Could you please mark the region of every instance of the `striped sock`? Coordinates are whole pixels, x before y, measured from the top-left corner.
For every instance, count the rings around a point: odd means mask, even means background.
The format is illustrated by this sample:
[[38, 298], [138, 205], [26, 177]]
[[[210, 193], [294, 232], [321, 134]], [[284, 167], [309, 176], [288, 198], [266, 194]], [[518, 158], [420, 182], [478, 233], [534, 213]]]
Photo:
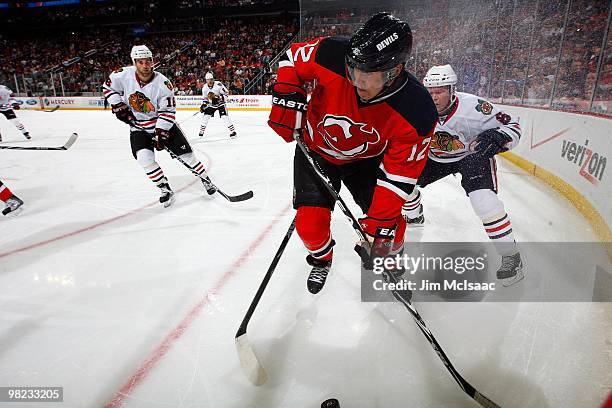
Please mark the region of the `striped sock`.
[[233, 124], [232, 124], [228, 126], [228, 128], [230, 132], [231, 133], [235, 132], [235, 129]]
[[198, 174], [203, 176], [207, 176], [205, 168], [203, 165], [197, 158], [193, 153], [188, 153], [181, 155], [180, 158], [187, 163], [192, 170]]
[[27, 131], [24, 126], [19, 120], [15, 118], [16, 119], [10, 119], [10, 122], [23, 134], [27, 133]]
[[421, 200], [421, 196], [420, 192], [417, 188], [416, 191], [412, 193], [406, 202], [402, 207], [403, 213], [405, 213], [410, 219], [414, 219], [419, 217], [422, 213]]
[[495, 246], [498, 252], [503, 255], [515, 253], [517, 250], [513, 232], [510, 220], [507, 214], [505, 212], [504, 214], [484, 223], [483, 221], [483, 225], [488, 236], [491, 241]]
[[200, 126], [200, 129], [199, 134], [204, 134], [206, 127], [207, 126]]
[[168, 183], [168, 181], [159, 165], [155, 162], [153, 162], [144, 169], [147, 175], [151, 180], [154, 183], [160, 188], [160, 185]]
[[7, 187], [0, 181], [0, 201], [1, 199], [4, 203], [5, 202], [13, 195], [9, 188]]

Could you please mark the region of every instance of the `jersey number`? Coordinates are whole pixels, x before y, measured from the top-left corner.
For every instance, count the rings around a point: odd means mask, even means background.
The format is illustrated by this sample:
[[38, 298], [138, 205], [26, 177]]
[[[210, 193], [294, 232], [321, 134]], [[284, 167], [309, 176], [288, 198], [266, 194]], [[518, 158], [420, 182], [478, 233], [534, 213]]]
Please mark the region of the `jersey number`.
[[176, 101], [174, 97], [167, 97], [167, 106], [170, 107], [176, 107]]
[[416, 161], [419, 161], [423, 159], [428, 146], [431, 140], [431, 138], [425, 138], [421, 143], [422, 147], [418, 153], [417, 155], [417, 150], [419, 146], [415, 144], [412, 149], [411, 154], [407, 161], [415, 161], [415, 154], [416, 156]]

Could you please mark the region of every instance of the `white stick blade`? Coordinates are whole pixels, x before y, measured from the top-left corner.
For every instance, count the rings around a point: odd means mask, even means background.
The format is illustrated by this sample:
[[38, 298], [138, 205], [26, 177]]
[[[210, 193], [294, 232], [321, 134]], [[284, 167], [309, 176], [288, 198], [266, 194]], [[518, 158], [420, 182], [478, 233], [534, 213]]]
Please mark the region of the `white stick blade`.
[[267, 380], [267, 375], [264, 369], [259, 362], [253, 350], [248, 341], [246, 333], [235, 339], [236, 347], [241, 365], [244, 373], [251, 383], [257, 386], [263, 385]]
[[66, 149], [68, 149], [74, 144], [78, 136], [78, 134], [76, 133], [72, 133], [70, 137], [66, 143], [65, 142], [64, 149], [68, 150]]

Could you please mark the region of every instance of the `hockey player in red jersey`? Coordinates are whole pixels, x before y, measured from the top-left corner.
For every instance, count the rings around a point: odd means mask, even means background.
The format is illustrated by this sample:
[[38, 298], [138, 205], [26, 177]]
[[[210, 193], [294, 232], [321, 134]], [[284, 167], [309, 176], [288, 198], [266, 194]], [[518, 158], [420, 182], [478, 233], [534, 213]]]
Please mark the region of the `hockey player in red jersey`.
[[[436, 107], [426, 89], [404, 68], [412, 47], [412, 34], [408, 24], [387, 13], [379, 13], [368, 20], [350, 39], [328, 37], [317, 38], [309, 42], [293, 44], [279, 63], [278, 78], [273, 90], [273, 105], [268, 124], [287, 142], [293, 141], [294, 128], [299, 129], [315, 160], [330, 179], [337, 192], [343, 183], [365, 214], [359, 221], [368, 236], [374, 236], [378, 227], [395, 228], [395, 237], [391, 251], [401, 252], [406, 224], [399, 211], [414, 187], [427, 159], [430, 142], [437, 117]], [[330, 228], [331, 215], [335, 202], [300, 150], [296, 148], [294, 159], [294, 207], [297, 211], [296, 229], [308, 252], [307, 262], [313, 267], [307, 282], [309, 292], [316, 293], [322, 289], [332, 264], [334, 242]], [[303, 83], [313, 80], [316, 84], [308, 105]], [[296, 123], [296, 116], [302, 116], [302, 123]]]
[[4, 209], [2, 210], [2, 214], [6, 216], [11, 215], [16, 215], [21, 209], [22, 204], [23, 206], [23, 201], [12, 193], [11, 190], [0, 181], [0, 200], [6, 204]]

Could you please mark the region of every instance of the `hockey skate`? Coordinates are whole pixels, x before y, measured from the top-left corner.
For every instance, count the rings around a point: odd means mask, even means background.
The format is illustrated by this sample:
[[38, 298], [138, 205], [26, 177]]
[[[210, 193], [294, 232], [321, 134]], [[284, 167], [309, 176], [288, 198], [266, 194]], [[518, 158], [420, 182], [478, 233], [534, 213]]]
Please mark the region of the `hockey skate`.
[[315, 258], [310, 255], [308, 255], [306, 259], [307, 263], [313, 267], [309, 275], [307, 282], [307, 287], [310, 293], [315, 294], [321, 291], [326, 281], [327, 276], [330, 270], [332, 262], [331, 260], [327, 261], [319, 260]]
[[[401, 281], [403, 276], [405, 272], [405, 269], [393, 263], [390, 268], [385, 268], [387, 274], [383, 273], [383, 278], [388, 284], [389, 282], [396, 283]], [[412, 291], [408, 289], [395, 289], [392, 293], [395, 297], [399, 296], [400, 297], [407, 302], [410, 302], [412, 299]], [[396, 255], [403, 256], [403, 249]], [[396, 292], [395, 295], [393, 292]]]
[[204, 132], [200, 131], [198, 135], [198, 136], [202, 138], [204, 136]]
[[32, 139], [31, 138], [30, 134], [28, 133], [30, 132], [26, 132], [22, 134], [24, 135], [24, 137], [28, 140]]
[[236, 139], [238, 137], [236, 132], [234, 131], [235, 132], [231, 132], [229, 136], [231, 140], [232, 139]]
[[500, 267], [497, 272], [497, 278], [501, 280], [504, 287], [509, 287], [520, 281], [524, 278], [524, 274], [522, 261], [519, 252], [515, 253], [516, 254], [502, 256], [502, 262]]
[[161, 191], [161, 196], [159, 197], [159, 201], [165, 208], [169, 207], [173, 203], [175, 199], [174, 197], [174, 193], [170, 187], [168, 183], [164, 183], [159, 186], [159, 187]]
[[202, 178], [202, 183], [206, 191], [209, 195], [213, 195], [217, 190], [217, 188], [212, 182], [209, 177], [205, 176], [207, 177]]
[[23, 201], [13, 194], [6, 202], [6, 206], [1, 213], [5, 216], [14, 216], [18, 214], [22, 209]]
[[407, 224], [407, 227], [423, 227], [424, 225], [424, 214], [422, 205], [419, 206], [419, 211], [420, 215], [418, 217], [414, 218], [409, 218], [405, 208], [402, 209], [402, 215], [405, 220]]

